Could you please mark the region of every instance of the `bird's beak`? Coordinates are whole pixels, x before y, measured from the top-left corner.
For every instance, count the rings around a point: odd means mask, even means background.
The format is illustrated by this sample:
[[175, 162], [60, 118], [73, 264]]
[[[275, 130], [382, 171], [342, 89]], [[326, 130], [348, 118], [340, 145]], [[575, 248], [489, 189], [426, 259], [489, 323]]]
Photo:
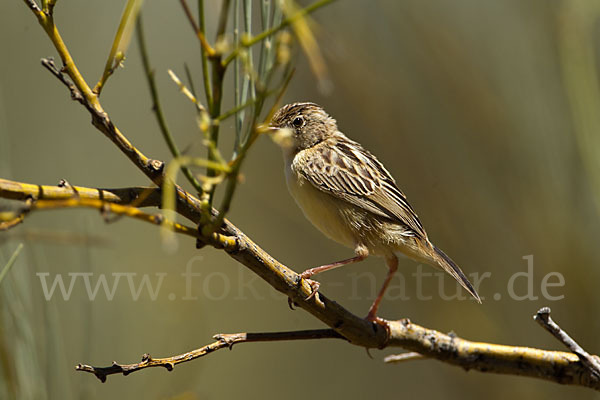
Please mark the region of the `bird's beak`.
[[280, 128], [275, 127], [267, 125], [262, 125], [258, 127], [258, 130], [260, 134], [272, 134], [277, 132]]

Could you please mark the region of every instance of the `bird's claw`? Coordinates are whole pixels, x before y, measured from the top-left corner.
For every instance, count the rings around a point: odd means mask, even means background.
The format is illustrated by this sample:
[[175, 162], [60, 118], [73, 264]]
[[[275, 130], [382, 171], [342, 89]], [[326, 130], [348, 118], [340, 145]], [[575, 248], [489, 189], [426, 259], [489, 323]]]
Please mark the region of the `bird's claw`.
[[[311, 288], [311, 292], [303, 301], [307, 301], [314, 297], [317, 293], [320, 286], [320, 283], [317, 281], [309, 279], [311, 275], [305, 274], [304, 273], [299, 275], [298, 284], [299, 285], [301, 285], [302, 281], [304, 280], [308, 283]], [[291, 310], [295, 310], [294, 305], [297, 305], [292, 299], [291, 297], [288, 297], [288, 305]]]
[[314, 297], [317, 293], [320, 286], [320, 283], [317, 281], [312, 280], [307, 278], [302, 278], [309, 284], [311, 288], [311, 292], [310, 295], [305, 298], [305, 301], [307, 301]]
[[311, 288], [311, 293], [303, 300], [307, 301], [314, 297], [318, 291], [320, 284], [319, 282], [311, 279], [308, 279], [313, 275], [311, 274], [307, 274], [308, 270], [298, 275], [299, 276], [298, 283], [300, 285], [302, 284], [302, 280], [304, 280], [309, 284]]
[[291, 310], [295, 310], [294, 306], [295, 304], [291, 297], [288, 297], [288, 305]]

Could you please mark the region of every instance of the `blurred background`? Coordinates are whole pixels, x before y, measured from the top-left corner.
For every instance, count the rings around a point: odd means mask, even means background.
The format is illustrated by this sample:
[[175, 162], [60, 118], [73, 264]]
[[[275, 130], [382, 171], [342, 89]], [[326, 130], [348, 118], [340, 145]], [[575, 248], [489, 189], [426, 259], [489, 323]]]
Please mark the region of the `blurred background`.
[[[419, 324], [473, 340], [563, 350], [562, 346], [531, 319], [541, 306], [551, 306], [554, 319], [590, 352], [598, 354], [599, 262], [600, 150], [600, 81], [600, 3], [594, 0], [476, 1], [371, 1], [347, 0], [333, 3], [314, 14], [315, 33], [328, 68], [332, 90], [321, 92], [302, 52], [295, 49], [297, 70], [284, 101], [317, 101], [336, 119], [341, 130], [378, 156], [391, 172], [421, 218], [432, 240], [455, 260], [467, 274], [478, 274], [483, 305], [458, 297], [451, 278], [423, 275], [436, 271], [424, 265], [419, 283], [413, 274], [420, 268], [414, 261], [402, 260], [399, 274], [379, 313], [390, 320], [407, 317]], [[193, 240], [181, 236], [176, 253], [163, 247], [158, 228], [124, 218], [107, 225], [95, 210], [70, 210], [32, 213], [19, 228], [0, 233], [0, 267], [21, 242], [26, 246], [0, 287], [0, 392], [3, 398], [41, 399], [116, 398], [142, 397], [164, 399], [370, 397], [501, 399], [516, 395], [528, 399], [597, 398], [592, 391], [526, 378], [469, 372], [432, 360], [386, 365], [381, 359], [401, 349], [370, 352], [340, 341], [246, 344], [176, 367], [172, 373], [153, 368], [128, 376], [112, 375], [104, 385], [91, 375], [73, 371], [78, 362], [101, 366], [138, 362], [143, 352], [159, 357], [182, 353], [211, 342], [215, 333], [321, 328], [320, 322], [301, 310], [290, 311], [285, 298], [222, 252], [209, 248], [197, 251]], [[62, 177], [74, 185], [103, 188], [147, 185], [149, 181], [92, 126], [87, 112], [70, 98], [64, 87], [39, 65], [40, 58], [57, 54], [30, 11], [21, 1], [1, 1], [0, 6], [2, 62], [0, 66], [0, 178], [39, 184], [57, 184]], [[297, 271], [352, 256], [352, 252], [323, 237], [306, 219], [286, 191], [280, 149], [265, 136], [250, 151], [229, 219], [266, 250]], [[184, 77], [183, 62], [189, 64], [200, 86], [199, 46], [178, 3], [146, 1], [143, 8], [147, 43], [168, 121], [179, 145], [193, 155], [204, 155], [193, 108], [167, 76], [168, 67]], [[171, 158], [156, 125], [137, 47], [133, 40], [124, 65], [108, 82], [100, 101], [122, 132], [148, 156], [164, 160]], [[82, 74], [92, 84], [100, 77], [125, 2], [58, 1], [56, 22]], [[373, 258], [320, 276], [322, 292], [359, 315], [365, 315], [386, 272], [382, 259]], [[90, 276], [92, 290], [101, 275], [113, 286], [115, 274], [123, 275], [111, 296], [100, 289], [91, 301], [83, 276]], [[205, 2], [209, 39], [213, 41], [219, 2]], [[62, 277], [69, 296], [49, 292], [56, 276]], [[156, 290], [155, 296], [144, 288], [135, 296], [129, 285], [139, 288], [145, 275]], [[233, 121], [223, 124], [222, 137], [233, 131]], [[185, 270], [198, 274], [186, 283]]]

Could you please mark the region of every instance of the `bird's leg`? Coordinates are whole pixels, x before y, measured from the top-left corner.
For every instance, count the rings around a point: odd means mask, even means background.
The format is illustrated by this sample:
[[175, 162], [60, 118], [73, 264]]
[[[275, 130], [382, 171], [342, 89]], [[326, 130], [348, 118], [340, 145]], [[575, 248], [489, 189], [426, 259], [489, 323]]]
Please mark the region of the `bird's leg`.
[[368, 250], [360, 244], [355, 250], [356, 256], [348, 259], [324, 265], [306, 270], [300, 274], [301, 279], [306, 279], [312, 288], [312, 293], [304, 300], [308, 300], [311, 298], [317, 293], [320, 283], [316, 281], [310, 279], [313, 275], [327, 271], [335, 268], [353, 263], [359, 262], [365, 259], [368, 255]]
[[367, 315], [366, 320], [373, 322], [381, 323], [383, 322], [377, 315], [377, 311], [384, 294], [386, 290], [390, 283], [393, 276], [397, 270], [398, 264], [398, 258], [394, 255], [386, 258], [386, 263], [388, 267], [388, 273], [382, 287], [381, 288], [378, 295], [371, 306]]
[[344, 260], [336, 262], [305, 270], [299, 275], [304, 279], [308, 279], [314, 275], [324, 272], [331, 269], [334, 269], [341, 266], [362, 261], [367, 257], [364, 255], [357, 255], [357, 256]]

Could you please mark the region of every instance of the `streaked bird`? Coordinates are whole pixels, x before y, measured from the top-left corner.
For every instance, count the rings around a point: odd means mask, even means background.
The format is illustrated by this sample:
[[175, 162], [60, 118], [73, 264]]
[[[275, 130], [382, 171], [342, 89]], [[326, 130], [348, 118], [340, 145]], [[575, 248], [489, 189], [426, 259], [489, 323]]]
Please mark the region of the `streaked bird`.
[[338, 130], [337, 123], [319, 105], [308, 102], [286, 104], [274, 114], [270, 124], [272, 129], [285, 133], [278, 141], [284, 152], [286, 181], [290, 192], [306, 216], [323, 234], [341, 244], [354, 249], [355, 257], [303, 271], [301, 277], [308, 280], [313, 289], [312, 297], [318, 290], [319, 283], [310, 279], [313, 275], [338, 267], [363, 260], [370, 255], [383, 257], [389, 269], [385, 280], [365, 319], [378, 323], [377, 311], [382, 298], [398, 266], [398, 255], [402, 254], [417, 261], [426, 263], [445, 271], [453, 277], [481, 304], [479, 295], [460, 268], [441, 250], [432, 243], [418, 217], [391, 175], [376, 157]]

